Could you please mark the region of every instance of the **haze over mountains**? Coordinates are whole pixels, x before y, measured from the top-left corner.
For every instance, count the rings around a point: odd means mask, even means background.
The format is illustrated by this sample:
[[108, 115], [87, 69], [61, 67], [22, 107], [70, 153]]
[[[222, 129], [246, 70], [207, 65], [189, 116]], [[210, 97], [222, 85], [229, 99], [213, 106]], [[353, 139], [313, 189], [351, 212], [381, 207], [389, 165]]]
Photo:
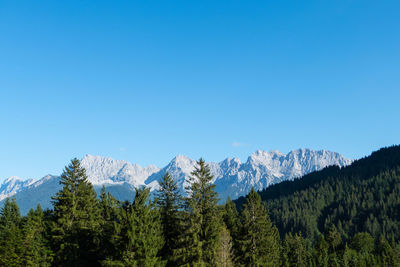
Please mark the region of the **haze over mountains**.
[[[349, 165], [352, 161], [337, 153], [324, 150], [317, 151], [309, 149], [298, 149], [285, 154], [278, 151], [263, 151], [259, 150], [250, 155], [246, 162], [242, 163], [238, 158], [227, 158], [219, 163], [209, 162], [211, 172], [214, 177], [213, 181], [222, 203], [229, 197], [235, 199], [248, 193], [253, 185], [258, 191], [271, 185], [286, 180], [290, 180], [331, 165], [337, 165], [341, 167]], [[132, 200], [134, 195], [134, 187], [147, 186], [153, 191], [158, 188], [158, 182], [162, 177], [168, 171], [177, 182], [180, 189], [184, 194], [190, 174], [196, 166], [196, 161], [185, 156], [178, 155], [166, 166], [162, 168], [152, 165], [145, 167], [122, 160], [117, 160], [106, 157], [87, 155], [81, 161], [82, 166], [86, 169], [89, 180], [98, 192], [103, 185], [116, 197], [121, 200]], [[0, 200], [4, 200], [6, 197], [15, 196], [23, 214], [31, 208], [36, 206], [38, 202], [45, 208], [51, 207], [51, 198], [61, 187], [59, 183], [59, 176], [48, 175], [37, 181], [29, 180], [25, 181], [17, 177], [11, 177], [5, 180], [0, 187]]]

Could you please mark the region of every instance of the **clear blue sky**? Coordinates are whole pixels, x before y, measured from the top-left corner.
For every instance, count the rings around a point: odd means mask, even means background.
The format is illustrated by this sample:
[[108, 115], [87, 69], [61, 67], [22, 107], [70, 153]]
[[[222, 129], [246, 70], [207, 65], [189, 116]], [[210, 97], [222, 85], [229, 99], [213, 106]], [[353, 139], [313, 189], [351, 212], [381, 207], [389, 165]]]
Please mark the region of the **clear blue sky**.
[[3, 1], [0, 5], [0, 180], [12, 175], [28, 178], [39, 178], [48, 173], [59, 174], [72, 157], [83, 157], [87, 153], [123, 159], [143, 165], [153, 164], [163, 167], [177, 154], [214, 161], [236, 156], [244, 160], [257, 149], [288, 151], [299, 148], [326, 149], [336, 151], [350, 158], [359, 158], [383, 146], [400, 143], [400, 1], [100, 1]]

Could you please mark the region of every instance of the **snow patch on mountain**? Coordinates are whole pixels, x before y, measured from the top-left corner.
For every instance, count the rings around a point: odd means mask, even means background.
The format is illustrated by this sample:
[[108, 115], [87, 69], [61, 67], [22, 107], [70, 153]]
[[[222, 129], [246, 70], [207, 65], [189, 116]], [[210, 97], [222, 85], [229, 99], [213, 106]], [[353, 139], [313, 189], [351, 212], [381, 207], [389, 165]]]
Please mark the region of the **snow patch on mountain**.
[[328, 166], [335, 165], [342, 167], [351, 164], [352, 160], [347, 159], [337, 153], [324, 150], [317, 151], [309, 149], [298, 149], [285, 154], [278, 151], [274, 150], [268, 152], [259, 150], [250, 155], [248, 159], [245, 163], [236, 165], [235, 169], [229, 168], [226, 171], [227, 175], [222, 179], [216, 180], [216, 190], [219, 194], [222, 200], [226, 199], [228, 196], [234, 199], [247, 194], [253, 186], [257, 190], [263, 189], [271, 185], [286, 180], [292, 180], [297, 177], [300, 177], [313, 171], [322, 169]]
[[88, 179], [93, 185], [112, 184], [122, 184], [126, 182], [136, 187], [139, 186], [144, 185], [144, 181], [152, 174], [159, 171], [160, 169], [153, 165], [148, 166], [144, 168], [137, 164], [132, 164], [126, 161], [122, 160], [116, 160], [111, 158], [91, 155], [87, 155], [83, 157], [81, 162], [81, 166], [85, 168]]
[[0, 201], [8, 197], [12, 196], [23, 189], [34, 183], [33, 179], [24, 180], [16, 176], [12, 176], [3, 181], [3, 182], [0, 187]]
[[[352, 160], [347, 159], [337, 153], [324, 150], [298, 149], [285, 154], [276, 150], [266, 151], [258, 150], [249, 156], [246, 162], [242, 163], [239, 158], [227, 158], [220, 162], [208, 162], [216, 189], [222, 202], [228, 197], [235, 199], [248, 193], [253, 186], [257, 191], [285, 180], [290, 180], [331, 165], [336, 165], [341, 167], [351, 164]], [[196, 166], [196, 161], [188, 157], [181, 155], [176, 156], [165, 168], [159, 168], [153, 165], [145, 167], [122, 160], [116, 160], [111, 158], [91, 155], [85, 155], [81, 161], [81, 166], [85, 168], [89, 181], [97, 188], [103, 185], [129, 187], [130, 191], [133, 187], [148, 186], [152, 192], [160, 187], [158, 183], [168, 171], [174, 179], [183, 194], [190, 185], [189, 179]], [[24, 181], [17, 177], [10, 177], [1, 184], [0, 191], [0, 201], [22, 191], [40, 187], [57, 185], [59, 176], [48, 175], [35, 182], [31, 179]]]

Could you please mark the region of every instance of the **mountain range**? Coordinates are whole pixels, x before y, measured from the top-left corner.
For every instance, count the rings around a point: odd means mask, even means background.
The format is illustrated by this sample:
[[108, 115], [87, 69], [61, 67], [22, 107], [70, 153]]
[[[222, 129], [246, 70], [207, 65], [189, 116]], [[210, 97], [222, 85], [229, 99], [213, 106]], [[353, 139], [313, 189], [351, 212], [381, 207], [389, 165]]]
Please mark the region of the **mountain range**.
[[[236, 158], [227, 158], [219, 163], [213, 162], [208, 162], [219, 197], [221, 204], [228, 197], [235, 199], [248, 193], [253, 186], [256, 190], [261, 190], [271, 185], [282, 181], [291, 180], [317, 170], [333, 165], [343, 167], [351, 164], [352, 160], [345, 158], [338, 153], [324, 150], [298, 149], [285, 154], [275, 150], [267, 152], [259, 150], [250, 155], [245, 163]], [[191, 173], [195, 169], [196, 161], [185, 156], [178, 155], [166, 166], [162, 168], [152, 165], [145, 167], [122, 160], [117, 160], [106, 157], [87, 155], [81, 159], [81, 165], [85, 168], [89, 180], [98, 193], [103, 186], [119, 200], [133, 200], [135, 187], [146, 186], [153, 191], [159, 187], [158, 182], [168, 171], [176, 181], [183, 195]], [[29, 209], [40, 203], [43, 208], [51, 208], [51, 197], [62, 187], [59, 183], [60, 176], [47, 175], [41, 179], [35, 181], [31, 179], [23, 180], [17, 177], [10, 177], [3, 182], [0, 187], [0, 201], [12, 196], [16, 198], [22, 214], [26, 214]]]

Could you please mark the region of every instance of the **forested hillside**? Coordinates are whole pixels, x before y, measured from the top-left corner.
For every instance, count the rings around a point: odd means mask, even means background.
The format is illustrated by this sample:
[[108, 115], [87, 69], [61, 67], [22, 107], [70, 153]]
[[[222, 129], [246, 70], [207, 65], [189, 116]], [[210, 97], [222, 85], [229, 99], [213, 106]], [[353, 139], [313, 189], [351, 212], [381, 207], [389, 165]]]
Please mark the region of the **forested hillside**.
[[175, 179], [167, 172], [160, 182], [160, 187], [154, 200], [149, 199], [149, 189], [144, 187], [138, 188], [131, 201], [120, 202], [104, 189], [97, 195], [78, 159], [73, 159], [61, 176], [62, 188], [52, 199], [54, 209], [43, 211], [39, 205], [25, 216], [21, 216], [15, 199], [7, 199], [0, 213], [0, 266], [313, 266], [400, 266], [399, 229], [400, 191], [400, 147], [396, 146], [381, 150], [344, 168], [331, 167], [296, 180], [279, 184], [258, 193], [253, 189], [246, 197], [238, 200], [239, 210], [229, 198], [225, 205], [219, 205], [209, 166], [201, 158], [191, 175], [187, 197], [182, 196]]
[[[294, 181], [287, 181], [271, 186], [260, 192], [262, 200], [266, 202], [270, 212], [271, 219], [277, 226], [281, 234], [292, 232], [300, 232], [312, 241], [316, 241], [319, 235], [325, 231], [326, 227], [332, 224], [336, 226], [343, 238], [348, 239], [358, 232], [367, 232], [376, 238], [383, 235], [390, 240], [400, 241], [400, 146], [391, 146], [372, 153], [370, 156], [356, 161], [351, 165], [343, 168], [333, 166], [314, 172]], [[240, 206], [245, 201], [244, 197], [235, 201]]]
[[377, 239], [382, 234], [389, 240], [400, 241], [400, 146], [392, 146], [372, 153], [370, 156], [356, 161], [351, 165], [343, 168], [329, 167], [317, 172], [312, 173], [294, 181], [287, 181], [272, 186], [260, 192], [262, 200], [266, 202], [270, 212], [271, 219], [276, 225], [282, 235], [289, 232], [301, 232], [307, 237], [315, 241], [319, 234], [324, 232], [327, 226], [334, 224], [343, 238], [348, 239], [358, 232], [367, 232]]

